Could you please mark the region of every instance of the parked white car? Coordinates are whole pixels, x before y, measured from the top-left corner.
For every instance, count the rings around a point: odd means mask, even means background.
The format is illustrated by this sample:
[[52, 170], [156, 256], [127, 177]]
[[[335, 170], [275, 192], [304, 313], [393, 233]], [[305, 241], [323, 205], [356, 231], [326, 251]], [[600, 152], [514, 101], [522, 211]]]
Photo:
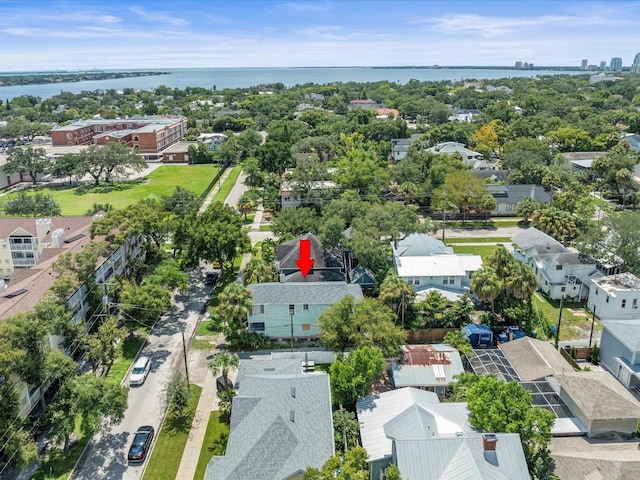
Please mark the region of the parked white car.
[[150, 371], [151, 363], [149, 357], [143, 356], [138, 359], [134, 365], [131, 372], [129, 384], [132, 386], [135, 385], [142, 385], [146, 379]]

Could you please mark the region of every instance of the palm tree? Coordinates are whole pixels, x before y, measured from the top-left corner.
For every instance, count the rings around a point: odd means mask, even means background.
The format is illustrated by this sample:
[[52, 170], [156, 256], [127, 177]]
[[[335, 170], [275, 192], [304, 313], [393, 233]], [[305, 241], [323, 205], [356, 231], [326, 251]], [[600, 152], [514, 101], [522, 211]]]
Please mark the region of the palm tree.
[[470, 358], [473, 356], [473, 348], [466, 335], [460, 330], [456, 330], [447, 333], [444, 337], [443, 341], [447, 344], [458, 350], [461, 355]]
[[513, 265], [510, 275], [505, 280], [505, 288], [516, 298], [527, 302], [527, 322], [530, 321], [532, 305], [531, 304], [531, 297], [538, 287], [538, 280], [533, 270], [528, 264], [518, 262]]
[[404, 326], [404, 319], [407, 306], [411, 304], [416, 295], [411, 285], [398, 276], [394, 271], [386, 276], [380, 288], [379, 300], [390, 308], [396, 312], [396, 319], [399, 315], [402, 320], [402, 326]]
[[239, 330], [243, 328], [252, 305], [251, 292], [243, 285], [237, 282], [233, 282], [225, 287], [223, 291], [218, 296], [219, 305], [218, 310], [222, 316], [226, 325], [225, 336], [229, 337], [237, 334]]
[[263, 283], [276, 281], [277, 276], [277, 272], [274, 265], [258, 258], [252, 258], [246, 265], [243, 277], [243, 281], [245, 285], [252, 283]]
[[499, 279], [504, 280], [509, 275], [513, 265], [516, 261], [512, 254], [502, 245], [498, 245], [492, 254], [488, 257], [487, 262], [491, 267], [493, 267]]
[[255, 205], [255, 202], [244, 194], [243, 194], [237, 203], [238, 210], [243, 214], [245, 222], [247, 219], [247, 214], [252, 211]]
[[501, 292], [503, 288], [503, 282], [498, 277], [494, 268], [488, 266], [473, 273], [471, 280], [471, 289], [480, 300], [491, 303], [491, 310], [492, 316], [495, 316], [494, 305], [494, 301]]
[[264, 179], [261, 171], [255, 158], [251, 157], [245, 160], [243, 167], [243, 171], [245, 175], [244, 182], [246, 186], [251, 187], [261, 187], [264, 183]]
[[225, 350], [215, 355], [208, 365], [211, 370], [214, 377], [219, 373], [221, 373], [227, 393], [227, 398], [231, 400], [231, 389], [228, 380], [228, 374], [231, 369], [235, 369], [239, 367], [239, 358], [237, 354]]

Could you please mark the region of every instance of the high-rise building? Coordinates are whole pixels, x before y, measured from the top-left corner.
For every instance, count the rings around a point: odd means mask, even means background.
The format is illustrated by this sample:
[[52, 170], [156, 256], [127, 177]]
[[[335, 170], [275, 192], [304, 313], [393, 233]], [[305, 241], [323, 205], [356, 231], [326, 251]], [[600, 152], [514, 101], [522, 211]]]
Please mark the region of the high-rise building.
[[599, 69], [601, 70], [605, 70], [606, 68], [606, 61], [601, 61], [600, 64]]
[[640, 53], [637, 53], [635, 57], [632, 65], [630, 71], [634, 73], [640, 73]]
[[588, 66], [588, 59], [583, 59], [581, 63], [581, 68], [582, 70], [586, 70]]
[[613, 57], [611, 60], [610, 66], [610, 70], [613, 71], [621, 71], [622, 69], [622, 59], [619, 57]]
[[521, 61], [516, 61], [515, 64], [515, 68], [517, 69], [521, 69], [523, 65], [523, 62]]

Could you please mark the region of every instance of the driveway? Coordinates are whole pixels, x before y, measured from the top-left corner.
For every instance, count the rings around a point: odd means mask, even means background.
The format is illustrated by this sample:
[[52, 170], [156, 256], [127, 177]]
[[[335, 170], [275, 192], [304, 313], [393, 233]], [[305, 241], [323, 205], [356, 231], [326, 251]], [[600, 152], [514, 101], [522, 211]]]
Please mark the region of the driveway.
[[158, 433], [166, 408], [164, 397], [165, 386], [172, 373], [184, 371], [184, 363], [181, 332], [184, 331], [187, 341], [195, 331], [203, 304], [208, 301], [212, 288], [203, 284], [203, 272], [198, 268], [190, 273], [190, 286], [187, 294], [176, 294], [173, 299], [171, 309], [159, 319], [149, 336], [141, 354], [150, 357], [152, 368], [143, 386], [130, 387], [128, 399], [128, 407], [122, 422], [105, 433], [95, 435], [90, 443], [71, 478], [91, 480], [99, 479], [103, 480], [142, 479], [143, 465], [128, 465], [126, 457], [133, 435], [139, 426], [152, 425]]

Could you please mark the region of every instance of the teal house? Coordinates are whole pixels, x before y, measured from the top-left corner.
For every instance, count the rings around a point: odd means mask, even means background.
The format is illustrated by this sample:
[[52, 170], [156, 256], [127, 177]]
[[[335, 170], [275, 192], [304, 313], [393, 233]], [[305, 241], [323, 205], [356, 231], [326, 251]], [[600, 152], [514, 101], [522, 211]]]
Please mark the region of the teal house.
[[351, 295], [357, 300], [363, 299], [363, 295], [361, 286], [339, 281], [335, 282], [307, 282], [263, 283], [251, 284], [246, 287], [252, 292], [252, 306], [248, 316], [248, 331], [260, 333], [271, 338], [316, 338], [320, 336], [319, 321], [320, 315], [346, 295]]

